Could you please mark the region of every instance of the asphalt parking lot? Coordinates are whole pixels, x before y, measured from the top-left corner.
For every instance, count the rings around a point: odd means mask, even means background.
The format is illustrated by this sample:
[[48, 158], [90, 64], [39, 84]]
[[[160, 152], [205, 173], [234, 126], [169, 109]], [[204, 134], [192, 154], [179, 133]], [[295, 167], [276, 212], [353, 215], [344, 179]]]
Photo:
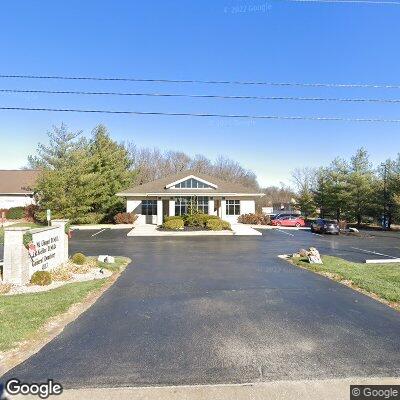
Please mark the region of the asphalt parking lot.
[[89, 255], [106, 254], [130, 256], [133, 262], [114, 285], [89, 309], [39, 352], [7, 374], [4, 378], [15, 377], [25, 381], [42, 381], [51, 377], [69, 387], [94, 387], [234, 383], [286, 380], [373, 376], [398, 376], [400, 372], [400, 318], [397, 312], [372, 299], [323, 277], [295, 267], [278, 258], [278, 254], [295, 252], [302, 247], [316, 246], [322, 253], [335, 255], [354, 261], [363, 261], [368, 258], [398, 257], [400, 253], [398, 234], [384, 233], [367, 238], [312, 235], [309, 231], [269, 230], [257, 237], [158, 237], [128, 238], [125, 231], [75, 231], [70, 244], [70, 252], [82, 251]]

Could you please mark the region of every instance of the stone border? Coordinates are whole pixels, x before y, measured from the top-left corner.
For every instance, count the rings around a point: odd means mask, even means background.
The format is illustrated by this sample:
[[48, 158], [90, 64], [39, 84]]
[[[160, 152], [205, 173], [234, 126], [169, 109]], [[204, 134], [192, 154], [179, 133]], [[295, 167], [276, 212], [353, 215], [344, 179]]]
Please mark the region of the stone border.
[[127, 261], [127, 265], [119, 271], [110, 276], [101, 288], [92, 292], [80, 303], [75, 303], [64, 313], [51, 318], [37, 331], [33, 337], [26, 341], [21, 343], [15, 348], [0, 354], [0, 377], [7, 372], [41, 350], [44, 346], [61, 333], [67, 325], [77, 319], [81, 314], [87, 310], [112, 286], [122, 273], [126, 267], [132, 263], [131, 259], [125, 257]]

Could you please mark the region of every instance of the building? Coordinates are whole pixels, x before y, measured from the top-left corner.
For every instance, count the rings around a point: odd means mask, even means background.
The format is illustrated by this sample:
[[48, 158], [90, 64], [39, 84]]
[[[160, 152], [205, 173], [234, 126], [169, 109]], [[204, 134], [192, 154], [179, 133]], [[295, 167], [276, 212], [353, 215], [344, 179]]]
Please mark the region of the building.
[[192, 206], [204, 213], [217, 216], [231, 223], [235, 223], [240, 215], [255, 212], [255, 199], [264, 195], [237, 183], [227, 182], [209, 175], [190, 171], [186, 171], [131, 188], [117, 194], [117, 196], [126, 198], [126, 206], [127, 212], [132, 212], [138, 215], [137, 224], [162, 224], [164, 216], [185, 215]]
[[13, 207], [23, 207], [34, 203], [33, 192], [33, 188], [39, 173], [37, 170], [0, 170], [0, 209], [9, 209]]

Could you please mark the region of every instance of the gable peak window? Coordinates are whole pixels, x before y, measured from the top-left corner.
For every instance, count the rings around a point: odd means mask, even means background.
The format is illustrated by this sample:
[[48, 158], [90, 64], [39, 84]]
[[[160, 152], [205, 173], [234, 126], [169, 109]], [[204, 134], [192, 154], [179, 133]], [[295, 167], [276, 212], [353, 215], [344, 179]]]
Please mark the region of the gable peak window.
[[178, 183], [171, 188], [178, 189], [176, 188], [192, 189], [196, 189], [211, 188], [211, 186], [194, 178], [190, 178]]

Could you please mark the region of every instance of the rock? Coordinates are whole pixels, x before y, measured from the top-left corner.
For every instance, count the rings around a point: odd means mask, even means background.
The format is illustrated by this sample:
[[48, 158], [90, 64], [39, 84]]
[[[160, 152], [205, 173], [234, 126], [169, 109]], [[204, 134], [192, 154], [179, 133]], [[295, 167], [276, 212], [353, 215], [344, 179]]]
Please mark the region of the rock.
[[115, 258], [113, 256], [105, 255], [99, 255], [98, 257], [98, 261], [106, 263], [115, 263]]
[[308, 251], [304, 249], [300, 249], [299, 252], [298, 252], [301, 257], [308, 257]]
[[308, 259], [310, 264], [323, 264], [319, 251], [315, 248], [310, 246], [308, 254]]

